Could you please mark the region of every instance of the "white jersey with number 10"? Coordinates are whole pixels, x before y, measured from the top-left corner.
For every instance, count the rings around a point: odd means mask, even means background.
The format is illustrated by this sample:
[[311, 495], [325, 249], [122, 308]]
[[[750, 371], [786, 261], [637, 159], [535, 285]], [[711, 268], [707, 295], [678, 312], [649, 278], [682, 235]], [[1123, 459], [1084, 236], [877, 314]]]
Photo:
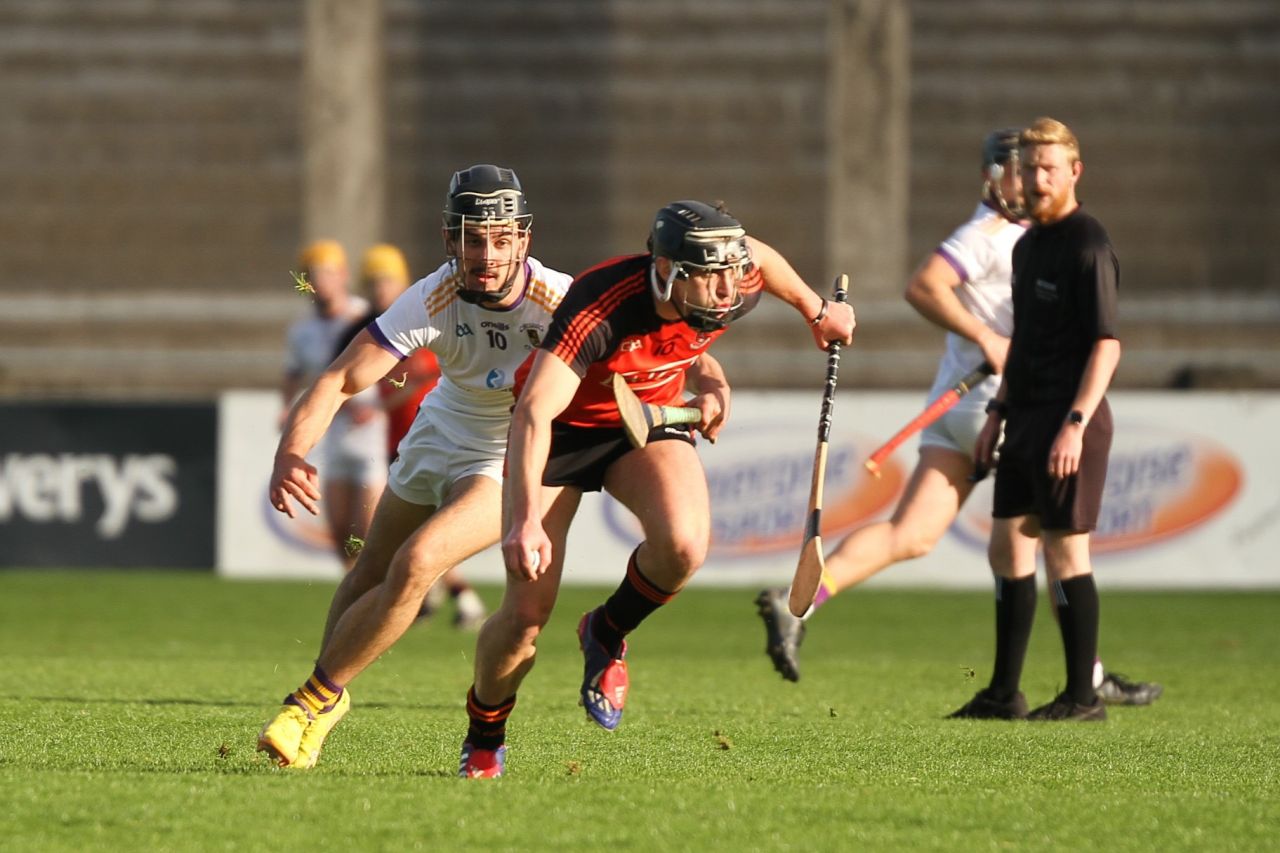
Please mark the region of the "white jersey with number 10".
[[442, 379], [428, 396], [433, 408], [441, 406], [459, 414], [507, 418], [514, 401], [512, 386], [517, 368], [542, 341], [553, 313], [572, 280], [571, 276], [545, 267], [534, 258], [526, 259], [527, 288], [521, 300], [507, 309], [490, 309], [459, 299], [450, 264], [446, 264], [408, 288], [384, 314], [377, 318], [375, 336], [384, 338], [379, 342], [404, 356], [425, 346], [437, 356]]

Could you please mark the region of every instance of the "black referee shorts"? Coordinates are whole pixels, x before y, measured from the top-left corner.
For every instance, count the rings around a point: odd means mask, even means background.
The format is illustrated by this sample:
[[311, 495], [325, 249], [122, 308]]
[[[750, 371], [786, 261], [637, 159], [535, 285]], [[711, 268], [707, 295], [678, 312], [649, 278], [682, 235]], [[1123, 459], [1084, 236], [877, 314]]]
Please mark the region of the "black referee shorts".
[[[553, 420], [551, 444], [542, 482], [546, 486], [573, 486], [584, 492], [601, 491], [608, 468], [624, 455], [634, 449], [622, 428], [570, 426]], [[691, 425], [669, 425], [655, 427], [648, 436], [649, 443], [666, 440], [683, 440], [691, 445], [695, 444]]]
[[1050, 449], [1069, 411], [1070, 402], [1011, 407], [1005, 424], [1004, 439], [996, 469], [993, 509], [994, 518], [1014, 518], [1026, 515], [1037, 516], [1043, 530], [1084, 532], [1096, 529], [1104, 489], [1113, 431], [1111, 411], [1105, 398], [1085, 428], [1079, 471], [1066, 479], [1055, 479], [1047, 473]]

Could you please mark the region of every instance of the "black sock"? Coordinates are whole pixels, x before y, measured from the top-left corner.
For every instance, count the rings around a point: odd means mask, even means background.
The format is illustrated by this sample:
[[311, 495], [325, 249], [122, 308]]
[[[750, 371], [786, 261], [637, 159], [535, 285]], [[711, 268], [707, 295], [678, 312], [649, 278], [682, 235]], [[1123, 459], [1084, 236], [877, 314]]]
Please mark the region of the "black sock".
[[516, 699], [514, 695], [493, 706], [483, 704], [475, 697], [474, 684], [467, 692], [467, 710], [470, 721], [466, 740], [478, 749], [495, 750], [505, 743], [505, 732], [506, 722], [513, 709]]
[[1066, 691], [1077, 704], [1092, 704], [1096, 699], [1092, 678], [1094, 662], [1096, 657], [1099, 622], [1099, 598], [1092, 574], [1084, 574], [1067, 580], [1051, 582], [1065, 656], [1067, 681]]
[[1035, 574], [1022, 578], [1012, 579], [995, 576], [996, 632], [996, 653], [990, 689], [997, 699], [1007, 700], [1017, 693], [1034, 618], [1037, 592]]
[[592, 632], [597, 641], [615, 657], [619, 656], [624, 637], [636, 628], [646, 618], [674, 597], [674, 593], [660, 589], [641, 573], [637, 562], [638, 547], [630, 556], [623, 581], [606, 602], [592, 613]]

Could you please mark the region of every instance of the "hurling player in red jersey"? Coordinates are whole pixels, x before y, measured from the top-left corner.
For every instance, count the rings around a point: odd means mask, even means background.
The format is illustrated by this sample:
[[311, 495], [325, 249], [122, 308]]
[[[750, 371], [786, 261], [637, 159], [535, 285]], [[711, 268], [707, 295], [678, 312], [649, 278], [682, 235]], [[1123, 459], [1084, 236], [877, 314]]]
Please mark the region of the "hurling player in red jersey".
[[[502, 548], [508, 574], [504, 601], [483, 627], [478, 642], [474, 683], [467, 700], [470, 724], [463, 750], [462, 776], [495, 775], [469, 772], [468, 766], [503, 766], [506, 724], [520, 684], [533, 665], [538, 635], [552, 613], [561, 579], [567, 533], [583, 492], [605, 489], [638, 518], [646, 538], [630, 556], [622, 583], [604, 604], [583, 616], [577, 630], [586, 663], [580, 697], [590, 719], [609, 731], [618, 726], [628, 693], [625, 636], [682, 589], [705, 559], [710, 539], [709, 498], [705, 475], [694, 447], [692, 428], [714, 439], [728, 415], [730, 394], [725, 375], [705, 349], [768, 291], [797, 309], [823, 349], [832, 341], [851, 343], [855, 321], [850, 306], [826, 301], [813, 292], [776, 250], [746, 235], [742, 225], [722, 208], [694, 201], [679, 201], [661, 208], [654, 219], [647, 253], [613, 259], [582, 273], [568, 290], [539, 349], [519, 372], [508, 447]], [[625, 436], [610, 386], [616, 372], [644, 402], [695, 406], [703, 415], [696, 427], [655, 427], [643, 449], [634, 449]], [[695, 395], [685, 401], [686, 376]]]

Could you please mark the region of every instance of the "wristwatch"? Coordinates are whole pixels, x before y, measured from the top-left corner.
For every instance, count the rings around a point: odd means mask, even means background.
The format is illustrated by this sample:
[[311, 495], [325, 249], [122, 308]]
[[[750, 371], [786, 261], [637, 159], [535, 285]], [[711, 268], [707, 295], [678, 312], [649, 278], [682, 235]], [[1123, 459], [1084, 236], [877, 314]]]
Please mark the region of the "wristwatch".
[[1007, 406], [1001, 401], [995, 398], [991, 398], [987, 403], [985, 409], [985, 413], [989, 414], [993, 413], [997, 414], [1002, 418], [1007, 417]]
[[1083, 426], [1085, 423], [1085, 418], [1083, 412], [1079, 410], [1072, 410], [1067, 417], [1067, 422], [1074, 425], [1079, 425]]

